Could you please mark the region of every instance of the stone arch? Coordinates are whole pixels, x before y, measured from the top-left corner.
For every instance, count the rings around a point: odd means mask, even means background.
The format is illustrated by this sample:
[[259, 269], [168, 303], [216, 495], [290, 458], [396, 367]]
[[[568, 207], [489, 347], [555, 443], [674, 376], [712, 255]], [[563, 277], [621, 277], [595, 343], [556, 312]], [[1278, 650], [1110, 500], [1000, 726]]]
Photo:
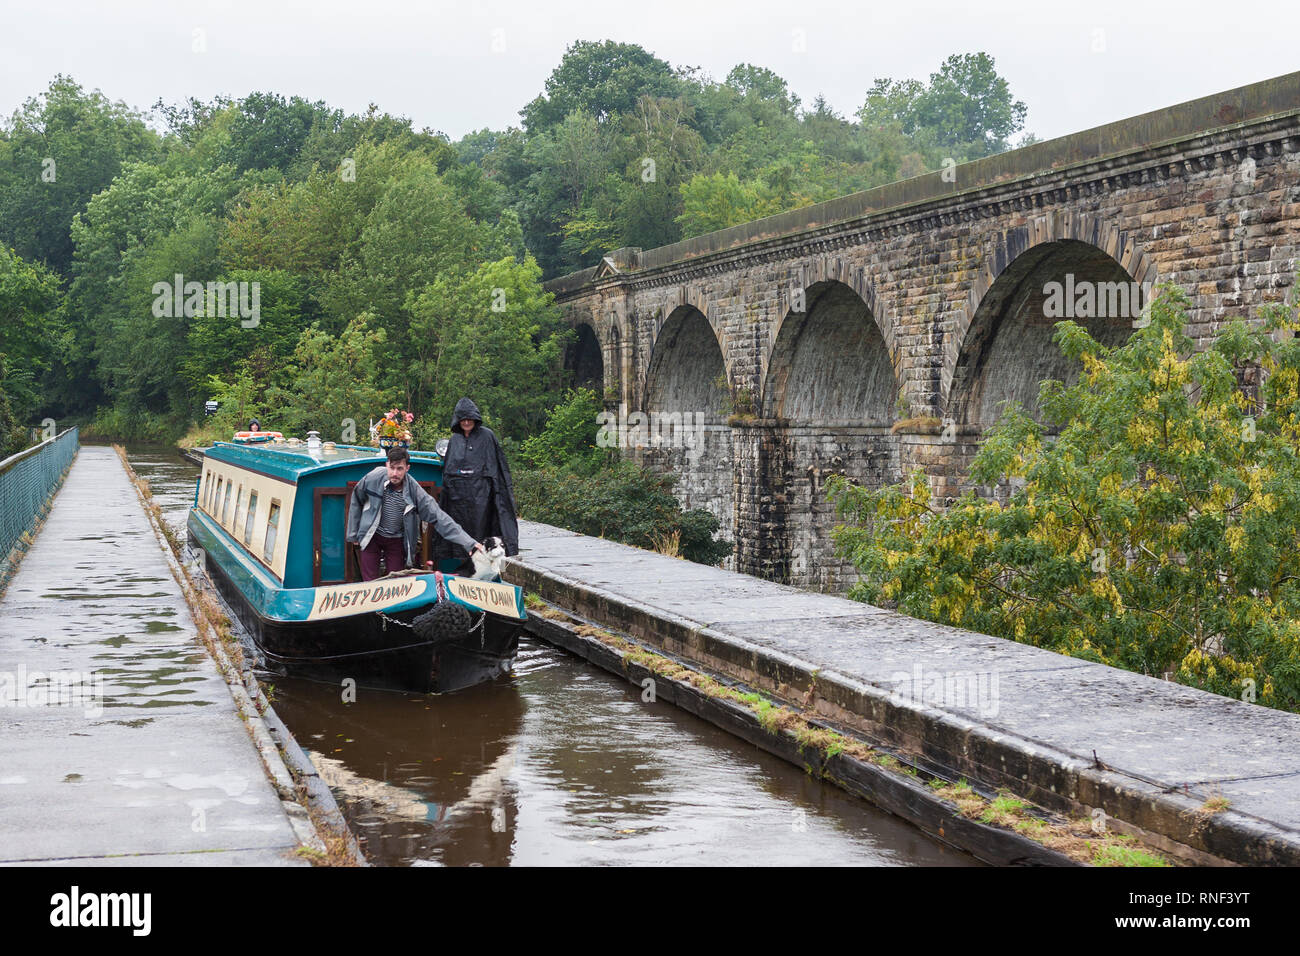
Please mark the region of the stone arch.
[[608, 358], [605, 367], [610, 370], [604, 396], [608, 402], [608, 395], [616, 396], [612, 401], [619, 403], [627, 400], [624, 387], [625, 375], [625, 361], [622, 330], [617, 321], [610, 321], [608, 328], [606, 347]]
[[[950, 335], [945, 336], [938, 403], [945, 416], [960, 421], [971, 416], [970, 393], [988, 356], [989, 336], [996, 336], [1009, 310], [1026, 308], [1033, 282], [1073, 259], [1091, 271], [1087, 277], [1093, 281], [1127, 281], [1151, 289], [1158, 279], [1155, 263], [1128, 234], [1096, 216], [1070, 212], [1049, 212], [1021, 226], [996, 234], [983, 256], [984, 267], [976, 276]], [[1043, 379], [1058, 376], [1044, 373]]]
[[644, 407], [647, 412], [687, 412], [705, 413], [714, 424], [725, 416], [729, 377], [722, 344], [702, 311], [694, 305], [680, 305], [671, 311], [657, 331], [647, 367], [644, 390]]
[[[803, 289], [806, 306], [811, 306], [810, 288], [832, 282], [842, 284], [856, 293], [879, 330], [896, 376], [900, 375], [902, 357], [897, 344], [894, 322], [862, 266], [851, 263], [840, 257], [815, 256], [798, 263], [793, 269], [788, 280], [778, 290], [777, 312], [778, 320], [772, 331], [771, 341], [774, 345], [780, 337], [783, 325], [790, 319], [796, 305], [793, 294], [796, 290]], [[768, 370], [775, 350], [770, 348], [763, 367]]]
[[793, 301], [774, 333], [763, 384], [754, 460], [762, 493], [757, 503], [758, 537], [744, 557], [753, 570], [784, 582], [839, 590], [855, 576], [851, 564], [835, 555], [831, 532], [841, 520], [824, 488], [830, 475], [841, 475], [870, 488], [899, 479], [899, 439], [891, 430], [900, 384], [889, 342], [869, 303], [854, 287], [839, 279], [824, 278], [803, 288], [803, 301]]
[[[656, 471], [676, 473], [680, 478], [673, 491], [684, 509], [708, 509], [717, 519], [723, 540], [735, 540], [735, 490], [732, 435], [727, 420], [730, 393], [722, 343], [702, 311], [691, 304], [674, 307], [657, 331], [646, 373], [643, 410], [638, 434], [646, 443], [633, 449], [633, 456]], [[730, 567], [735, 561], [729, 557], [723, 564]], [[632, 414], [628, 414], [629, 428], [634, 426]]]
[[566, 348], [564, 366], [573, 376], [573, 388], [588, 388], [603, 396], [605, 376], [605, 364], [600, 342], [595, 330], [590, 322], [580, 321], [575, 326], [578, 338]]
[[840, 280], [818, 280], [804, 289], [804, 309], [796, 312], [796, 301], [777, 327], [768, 359], [762, 398], [763, 417], [801, 423], [890, 425], [899, 387], [895, 357], [868, 301], [855, 289]]

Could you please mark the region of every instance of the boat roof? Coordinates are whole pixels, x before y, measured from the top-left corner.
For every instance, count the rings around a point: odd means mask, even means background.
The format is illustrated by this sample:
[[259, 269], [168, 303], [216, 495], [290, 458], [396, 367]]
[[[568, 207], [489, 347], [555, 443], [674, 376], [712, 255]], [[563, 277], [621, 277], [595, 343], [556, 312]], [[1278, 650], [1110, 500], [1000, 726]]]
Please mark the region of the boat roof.
[[[311, 453], [306, 443], [273, 442], [258, 444], [247, 444], [228, 442], [216, 442], [213, 446], [202, 450], [206, 456], [215, 460], [242, 466], [296, 483], [305, 475], [351, 465], [370, 463], [377, 466], [385, 462], [387, 451], [370, 446], [337, 445], [332, 449], [323, 448]], [[443, 460], [434, 452], [408, 449], [412, 463], [420, 462], [441, 465]]]

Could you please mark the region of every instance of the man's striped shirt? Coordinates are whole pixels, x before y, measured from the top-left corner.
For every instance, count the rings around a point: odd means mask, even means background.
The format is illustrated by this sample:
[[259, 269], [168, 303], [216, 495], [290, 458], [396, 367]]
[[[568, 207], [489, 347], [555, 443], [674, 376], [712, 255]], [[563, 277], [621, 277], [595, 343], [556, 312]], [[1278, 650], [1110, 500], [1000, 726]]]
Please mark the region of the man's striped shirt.
[[380, 522], [376, 532], [380, 535], [386, 537], [401, 537], [403, 533], [403, 517], [405, 506], [405, 501], [401, 489], [394, 490], [391, 483], [385, 483]]

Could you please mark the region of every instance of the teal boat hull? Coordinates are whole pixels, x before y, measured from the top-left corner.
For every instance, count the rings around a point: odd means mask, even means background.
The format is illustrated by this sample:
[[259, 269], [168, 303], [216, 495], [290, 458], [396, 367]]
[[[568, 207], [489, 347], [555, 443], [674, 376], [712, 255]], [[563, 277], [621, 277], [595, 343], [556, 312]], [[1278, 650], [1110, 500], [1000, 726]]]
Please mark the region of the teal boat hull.
[[[438, 600], [432, 574], [393, 576], [336, 588], [279, 588], [275, 579], [240, 554], [225, 530], [199, 511], [191, 511], [187, 524], [191, 545], [201, 550], [207, 574], [254, 643], [266, 670], [350, 687], [421, 693], [448, 693], [501, 677], [511, 673], [525, 617], [521, 591], [512, 587], [514, 607], [502, 607], [503, 614], [488, 613], [457, 598], [449, 588], [455, 576], [447, 576], [447, 599], [466, 607], [473, 627], [441, 640], [425, 640], [411, 627], [414, 620]], [[365, 610], [378, 601], [383, 605], [381, 610]]]

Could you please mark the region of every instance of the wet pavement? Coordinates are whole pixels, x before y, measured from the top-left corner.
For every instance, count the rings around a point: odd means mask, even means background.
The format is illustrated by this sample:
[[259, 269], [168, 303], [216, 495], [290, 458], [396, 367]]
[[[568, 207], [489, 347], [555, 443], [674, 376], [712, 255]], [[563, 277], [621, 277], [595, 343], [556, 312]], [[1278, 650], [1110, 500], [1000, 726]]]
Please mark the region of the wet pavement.
[[[262, 678], [274, 707], [330, 787], [371, 862], [381, 865], [897, 865], [978, 865], [971, 857], [938, 843], [907, 823], [825, 783], [664, 702], [644, 703], [638, 689], [558, 649], [525, 638], [512, 676], [450, 695], [426, 696], [359, 690], [355, 703], [344, 703], [339, 687], [267, 675]], [[198, 470], [163, 449], [132, 449], [132, 466], [150, 483], [171, 527], [182, 531]]]
[[0, 863], [30, 863], [210, 865], [301, 863], [289, 853], [298, 846], [292, 827], [211, 657], [198, 641], [193, 621], [163, 552], [116, 453], [110, 447], [83, 447], [46, 521], [0, 603]]

